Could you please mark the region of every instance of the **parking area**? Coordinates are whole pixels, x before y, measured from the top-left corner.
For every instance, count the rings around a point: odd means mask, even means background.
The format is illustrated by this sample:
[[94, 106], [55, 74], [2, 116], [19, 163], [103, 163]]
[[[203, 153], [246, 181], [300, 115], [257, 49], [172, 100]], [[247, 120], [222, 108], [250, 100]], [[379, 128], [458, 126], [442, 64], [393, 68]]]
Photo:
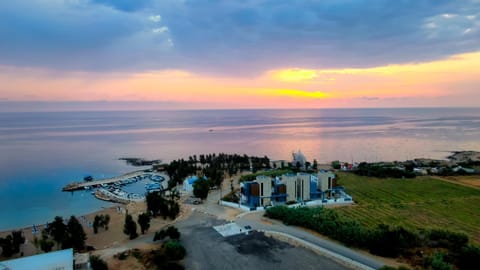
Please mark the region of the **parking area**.
[[[184, 245], [187, 251], [187, 256], [185, 260], [185, 268], [197, 270], [234, 269], [273, 269], [277, 270], [306, 269], [326, 269], [341, 270], [350, 269], [329, 259], [304, 248], [296, 247], [266, 236], [262, 232], [251, 231], [247, 234], [243, 233], [236, 233], [237, 230], [243, 232], [245, 228], [237, 224], [218, 219], [213, 216], [195, 211], [188, 219], [180, 221], [176, 224], [182, 234], [181, 241]], [[216, 226], [226, 232], [224, 237], [218, 230], [213, 228]], [[228, 236], [228, 232], [233, 232]]]

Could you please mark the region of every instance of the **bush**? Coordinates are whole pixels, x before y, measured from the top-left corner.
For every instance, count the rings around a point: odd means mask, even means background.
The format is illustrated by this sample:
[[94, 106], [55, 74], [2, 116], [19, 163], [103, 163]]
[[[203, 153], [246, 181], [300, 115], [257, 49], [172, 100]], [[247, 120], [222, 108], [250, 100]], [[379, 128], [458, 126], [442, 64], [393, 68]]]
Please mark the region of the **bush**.
[[180, 233], [177, 228], [173, 226], [169, 226], [166, 230], [162, 230], [155, 233], [153, 241], [161, 240], [165, 238], [166, 237], [168, 237], [173, 240], [177, 240], [179, 239], [181, 234]]
[[430, 230], [427, 234], [428, 241], [429, 241], [428, 245], [431, 247], [438, 247], [450, 249], [455, 250], [459, 250], [463, 247], [466, 246], [469, 240], [468, 236], [464, 234], [443, 230], [433, 229], [435, 230]]
[[466, 246], [461, 249], [458, 255], [457, 264], [460, 270], [461, 269], [474, 269], [478, 267], [478, 263], [480, 260], [480, 249], [479, 247], [471, 246]]
[[101, 259], [100, 257], [93, 255], [91, 256], [90, 257], [90, 262], [92, 270], [108, 270], [108, 266], [106, 262]]
[[169, 226], [166, 231], [166, 235], [172, 239], [179, 239], [180, 237], [180, 233], [177, 228], [173, 226]]
[[453, 269], [452, 265], [444, 261], [444, 254], [440, 253], [436, 253], [424, 259], [424, 269], [441, 270], [451, 270]]
[[356, 221], [347, 219], [334, 210], [321, 207], [307, 207], [289, 208], [285, 206], [268, 207], [264, 216], [280, 220], [289, 225], [298, 225], [315, 231], [348, 245], [371, 250], [372, 254], [388, 257], [395, 257], [402, 256], [407, 259], [412, 258], [414, 252], [423, 249], [448, 252], [444, 254], [437, 253], [424, 259], [423, 264], [426, 268], [435, 269], [452, 269], [453, 262], [460, 269], [475, 269], [480, 259], [480, 248], [475, 246], [468, 246], [468, 237], [461, 233], [435, 229], [431, 230], [420, 229], [412, 230], [399, 226], [392, 226], [381, 224], [372, 229], [366, 228]]
[[168, 259], [169, 260], [181, 260], [185, 257], [186, 253], [186, 251], [184, 247], [177, 241], [175, 240], [171, 240], [173, 241], [167, 241], [163, 246], [165, 250], [165, 255]]
[[377, 228], [371, 235], [369, 243], [370, 247], [369, 248], [371, 253], [374, 254], [387, 257], [396, 257], [402, 254], [407, 250], [419, 246], [419, 235], [402, 227], [391, 227], [385, 224], [381, 224]]

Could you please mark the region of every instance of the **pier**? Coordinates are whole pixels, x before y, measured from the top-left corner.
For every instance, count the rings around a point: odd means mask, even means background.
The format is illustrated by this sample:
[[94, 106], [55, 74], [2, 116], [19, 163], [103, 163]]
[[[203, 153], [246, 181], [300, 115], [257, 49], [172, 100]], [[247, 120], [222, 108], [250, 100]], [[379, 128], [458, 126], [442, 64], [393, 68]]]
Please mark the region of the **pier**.
[[106, 178], [92, 181], [84, 182], [77, 182], [71, 183], [67, 185], [62, 188], [62, 191], [73, 191], [77, 190], [88, 189], [92, 187], [106, 185], [115, 184], [113, 183], [124, 181], [128, 179], [147, 174], [156, 174], [147, 172], [144, 170], [139, 170], [141, 171], [136, 171], [110, 178]]

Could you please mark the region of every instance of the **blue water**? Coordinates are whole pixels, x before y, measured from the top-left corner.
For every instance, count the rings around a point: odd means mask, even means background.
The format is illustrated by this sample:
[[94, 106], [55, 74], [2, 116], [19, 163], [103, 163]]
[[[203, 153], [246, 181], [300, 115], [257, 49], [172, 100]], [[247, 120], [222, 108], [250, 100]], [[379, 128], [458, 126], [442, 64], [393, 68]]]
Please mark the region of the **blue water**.
[[480, 108], [424, 109], [336, 109], [314, 110], [246, 110], [212, 111], [147, 111], [125, 112], [40, 112], [0, 113], [0, 230], [47, 222], [55, 216], [80, 215], [106, 207], [111, 204], [94, 199], [89, 192], [64, 193], [59, 190], [66, 184], [92, 174], [96, 178], [113, 176], [136, 169], [117, 159], [121, 157], [143, 157], [167, 161], [195, 154], [219, 152], [255, 155], [267, 155], [273, 159], [290, 159], [291, 152], [301, 149], [308, 158], [324, 162], [338, 159], [348, 161], [404, 160], [418, 157], [445, 158], [449, 151], [464, 150], [480, 150]]

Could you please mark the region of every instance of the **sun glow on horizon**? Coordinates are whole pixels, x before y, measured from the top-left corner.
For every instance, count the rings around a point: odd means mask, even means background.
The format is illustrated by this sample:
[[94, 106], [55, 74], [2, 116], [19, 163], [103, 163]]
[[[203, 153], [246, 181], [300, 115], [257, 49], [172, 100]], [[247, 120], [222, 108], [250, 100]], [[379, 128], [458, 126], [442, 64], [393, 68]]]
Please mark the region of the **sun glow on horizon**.
[[449, 100], [448, 97], [459, 96], [461, 102], [472, 103], [471, 95], [478, 92], [480, 69], [480, 52], [464, 54], [455, 55], [446, 59], [429, 62], [362, 68], [328, 69], [304, 69], [300, 68], [272, 69], [252, 78], [206, 75], [187, 70], [156, 70], [134, 73], [107, 73], [65, 72], [40, 69], [26, 69], [7, 67], [0, 67], [0, 80], [3, 90], [0, 100], [75, 101], [94, 101], [98, 100], [117, 101], [162, 101], [198, 104], [221, 104], [221, 106], [241, 107], [246, 106], [265, 107], [340, 106], [361, 106], [368, 103], [378, 107], [388, 100], [414, 100], [418, 101], [444, 98], [446, 104]]

